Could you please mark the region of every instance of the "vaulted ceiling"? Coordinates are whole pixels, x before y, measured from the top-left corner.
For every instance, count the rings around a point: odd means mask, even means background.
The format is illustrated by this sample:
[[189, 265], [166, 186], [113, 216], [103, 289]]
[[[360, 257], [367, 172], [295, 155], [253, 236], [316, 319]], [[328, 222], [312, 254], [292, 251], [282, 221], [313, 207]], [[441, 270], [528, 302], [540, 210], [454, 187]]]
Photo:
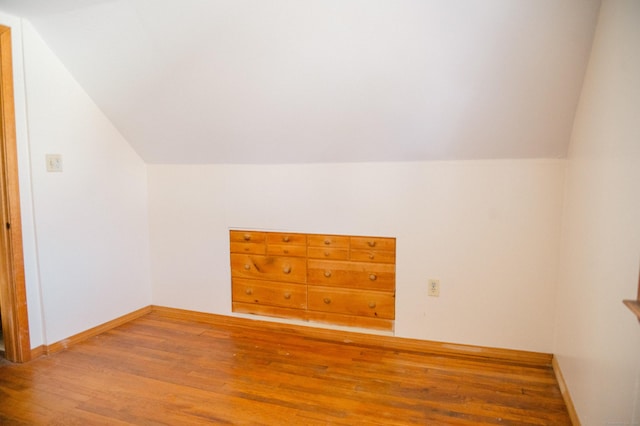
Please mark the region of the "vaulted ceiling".
[[290, 163], [483, 159], [488, 158], [556, 158], [566, 156], [574, 115], [588, 58], [599, 6], [596, 0], [117, 0], [0, 0], [0, 10], [27, 19], [138, 153], [147, 163]]

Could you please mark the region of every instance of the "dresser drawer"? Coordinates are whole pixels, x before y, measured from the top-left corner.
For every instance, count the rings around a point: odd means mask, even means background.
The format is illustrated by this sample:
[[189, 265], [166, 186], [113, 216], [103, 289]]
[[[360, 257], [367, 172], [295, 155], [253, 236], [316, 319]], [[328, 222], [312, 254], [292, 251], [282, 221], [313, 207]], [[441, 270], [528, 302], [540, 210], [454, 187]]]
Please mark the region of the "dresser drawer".
[[319, 247], [338, 248], [349, 248], [349, 236], [323, 235], [308, 235], [307, 241], [309, 246]]
[[395, 298], [393, 293], [376, 292], [357, 290], [349, 290], [316, 286], [310, 286], [308, 289], [308, 308], [309, 310], [378, 318], [395, 319]]
[[396, 243], [395, 238], [371, 237], [350, 237], [350, 245], [352, 250], [378, 250], [395, 251], [395, 247]]
[[302, 284], [285, 283], [237, 278], [234, 278], [232, 285], [232, 297], [234, 302], [252, 303], [300, 309], [306, 309], [307, 301], [306, 286]]
[[235, 229], [230, 231], [230, 254], [232, 301], [232, 311], [260, 315], [384, 330], [393, 330], [395, 315], [395, 280], [396, 238], [256, 231]]
[[233, 253], [261, 254], [266, 254], [266, 247], [264, 243], [250, 243], [230, 242], [230, 252]]
[[307, 283], [311, 285], [318, 285], [336, 287], [358, 288], [365, 289], [387, 291], [394, 291], [395, 287], [395, 265], [391, 264], [363, 263], [340, 261], [328, 261], [308, 259], [308, 272]]
[[269, 244], [266, 249], [267, 254], [272, 255], [305, 257], [307, 253], [307, 247], [303, 245], [279, 245]]
[[317, 247], [309, 246], [307, 250], [307, 254], [309, 258], [325, 259], [330, 260], [347, 260], [349, 257], [349, 250], [346, 248]]
[[307, 242], [306, 234], [286, 233], [275, 233], [269, 232], [266, 237], [267, 244], [282, 245], [300, 245], [305, 246]]
[[231, 253], [231, 271], [232, 277], [245, 278], [251, 278], [263, 280], [305, 283], [306, 277], [306, 263], [305, 258], [252, 255], [248, 255]]
[[254, 243], [263, 244], [266, 239], [266, 233], [257, 231], [235, 231], [231, 230], [230, 233], [230, 243]]
[[380, 263], [395, 263], [395, 251], [368, 250], [354, 250], [352, 249], [350, 253], [350, 260], [353, 261], [365, 262]]

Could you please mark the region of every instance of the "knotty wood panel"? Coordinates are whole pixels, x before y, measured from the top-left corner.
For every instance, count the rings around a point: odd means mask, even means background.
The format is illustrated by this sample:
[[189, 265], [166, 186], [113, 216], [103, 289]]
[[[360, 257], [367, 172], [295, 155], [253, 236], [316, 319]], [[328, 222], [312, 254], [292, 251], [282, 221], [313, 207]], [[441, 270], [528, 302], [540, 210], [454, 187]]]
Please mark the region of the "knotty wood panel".
[[304, 283], [306, 282], [306, 262], [304, 258], [269, 256], [249, 255], [235, 254], [231, 253], [231, 269], [233, 277], [244, 278], [249, 278], [265, 280]]
[[[416, 351], [418, 344], [407, 345], [402, 339], [380, 338], [380, 345], [374, 344], [378, 336], [361, 337], [357, 334], [338, 332], [338, 336], [354, 336], [341, 341], [331, 338], [334, 332], [326, 330], [327, 339], [318, 331], [305, 333], [289, 326], [250, 320], [233, 319], [154, 308], [153, 312], [53, 355], [22, 364], [0, 364], [0, 424], [90, 424], [94, 425], [177, 424], [353, 425], [364, 424], [492, 425], [496, 424], [541, 425], [570, 425], [570, 420], [551, 366], [500, 360], [476, 356], [481, 351], [440, 353]], [[199, 321], [184, 319], [191, 316], [203, 319]], [[397, 340], [399, 346], [388, 346]]]

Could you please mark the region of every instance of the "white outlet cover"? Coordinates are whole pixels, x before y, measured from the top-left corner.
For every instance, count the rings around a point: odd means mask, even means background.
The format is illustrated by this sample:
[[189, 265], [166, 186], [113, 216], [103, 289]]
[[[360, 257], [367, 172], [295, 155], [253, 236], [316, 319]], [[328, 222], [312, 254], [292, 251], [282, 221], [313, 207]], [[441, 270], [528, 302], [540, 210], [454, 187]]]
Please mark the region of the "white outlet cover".
[[46, 162], [47, 172], [61, 172], [63, 171], [62, 160], [62, 156], [59, 154], [47, 154], [46, 157]]
[[440, 281], [437, 279], [429, 279], [428, 282], [428, 296], [437, 297], [439, 297], [440, 291]]

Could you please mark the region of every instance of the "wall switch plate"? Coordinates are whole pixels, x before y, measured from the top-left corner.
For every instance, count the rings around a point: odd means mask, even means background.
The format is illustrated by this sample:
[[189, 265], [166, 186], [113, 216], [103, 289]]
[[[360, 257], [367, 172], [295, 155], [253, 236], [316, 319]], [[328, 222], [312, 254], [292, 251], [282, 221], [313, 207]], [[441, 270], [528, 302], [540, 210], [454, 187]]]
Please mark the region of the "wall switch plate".
[[47, 154], [46, 156], [46, 160], [47, 172], [61, 172], [63, 171], [62, 162], [62, 156], [59, 154]]
[[435, 297], [439, 297], [440, 291], [440, 281], [437, 279], [429, 279], [428, 282], [428, 296]]

